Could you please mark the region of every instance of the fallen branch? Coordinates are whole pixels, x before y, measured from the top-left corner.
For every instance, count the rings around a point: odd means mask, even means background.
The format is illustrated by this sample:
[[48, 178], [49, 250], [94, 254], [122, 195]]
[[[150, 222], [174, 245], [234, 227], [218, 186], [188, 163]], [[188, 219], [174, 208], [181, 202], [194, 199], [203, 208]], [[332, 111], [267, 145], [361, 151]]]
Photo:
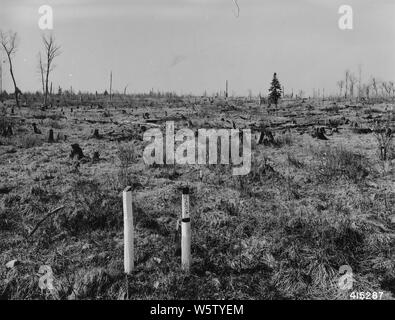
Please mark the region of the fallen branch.
[[31, 237], [36, 231], [43, 222], [48, 218], [59, 211], [65, 207], [63, 206], [61, 206], [51, 211], [43, 218], [37, 223], [34, 229], [30, 232], [28, 237]]

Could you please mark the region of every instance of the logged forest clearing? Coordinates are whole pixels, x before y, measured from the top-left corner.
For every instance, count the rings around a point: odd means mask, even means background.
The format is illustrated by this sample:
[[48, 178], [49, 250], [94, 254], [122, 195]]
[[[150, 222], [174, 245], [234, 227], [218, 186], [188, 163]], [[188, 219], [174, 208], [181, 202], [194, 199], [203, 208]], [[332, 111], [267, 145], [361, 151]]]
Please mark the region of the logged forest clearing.
[[[41, 106], [42, 97], [31, 95], [17, 107], [11, 97], [0, 103], [0, 299], [350, 299], [350, 292], [382, 292], [382, 299], [393, 299], [395, 295], [395, 139], [394, 99], [284, 98], [276, 106], [262, 103], [259, 98], [158, 95], [114, 95], [110, 101], [109, 96], [64, 94], [52, 96], [48, 107]], [[143, 133], [153, 127], [164, 130], [167, 121], [173, 121], [175, 129], [188, 128], [194, 131], [201, 128], [252, 129], [252, 163], [249, 175], [233, 176], [230, 165], [146, 165], [142, 157], [144, 148]], [[135, 270], [128, 276], [123, 271], [123, 229], [122, 192], [126, 186], [132, 186], [135, 235]], [[191, 244], [192, 265], [189, 273], [182, 272], [180, 264], [179, 231], [176, 227], [181, 215], [181, 190], [186, 186], [190, 188]], [[345, 265], [352, 268], [353, 290], [339, 289], [339, 268]]]

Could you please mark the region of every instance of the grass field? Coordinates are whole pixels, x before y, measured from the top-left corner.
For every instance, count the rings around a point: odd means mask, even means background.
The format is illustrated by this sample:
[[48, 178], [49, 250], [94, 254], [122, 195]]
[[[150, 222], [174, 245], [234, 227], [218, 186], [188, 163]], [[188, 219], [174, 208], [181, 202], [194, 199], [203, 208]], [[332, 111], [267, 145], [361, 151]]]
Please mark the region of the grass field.
[[[371, 131], [378, 124], [394, 129], [393, 102], [360, 103], [334, 100], [283, 100], [275, 111], [246, 98], [215, 99], [199, 97], [168, 98], [148, 97], [115, 97], [113, 101], [62, 101], [43, 111], [35, 103], [12, 111], [4, 105], [0, 126], [11, 124], [13, 133], [0, 139], [0, 298], [5, 299], [349, 299], [351, 292], [382, 292], [382, 299], [393, 299], [395, 294], [395, 157], [394, 138], [387, 147], [385, 160], [381, 159], [377, 133]], [[142, 154], [145, 144], [142, 138], [144, 130], [154, 126], [164, 127], [166, 121], [174, 121], [176, 129], [188, 127], [194, 130], [201, 128], [253, 128], [252, 172], [245, 176], [233, 176], [228, 165], [149, 165], [143, 163]], [[132, 185], [135, 221], [136, 269], [130, 277], [123, 274], [123, 232], [122, 189]], [[192, 264], [190, 275], [181, 272], [176, 223], [181, 214], [181, 189], [186, 186], [191, 188]], [[352, 290], [339, 290], [339, 269], [343, 264], [352, 267], [354, 281]], [[41, 266], [50, 266], [54, 286], [40, 289]], [[256, 144], [257, 128], [264, 127], [274, 134], [274, 142]], [[79, 160], [69, 158], [74, 143], [78, 143], [86, 157]], [[324, 127], [328, 140], [316, 139], [312, 134], [317, 126]], [[54, 142], [47, 142], [50, 128], [54, 133]], [[41, 133], [33, 133], [33, 122]], [[53, 210], [60, 207], [58, 211], [46, 217]]]

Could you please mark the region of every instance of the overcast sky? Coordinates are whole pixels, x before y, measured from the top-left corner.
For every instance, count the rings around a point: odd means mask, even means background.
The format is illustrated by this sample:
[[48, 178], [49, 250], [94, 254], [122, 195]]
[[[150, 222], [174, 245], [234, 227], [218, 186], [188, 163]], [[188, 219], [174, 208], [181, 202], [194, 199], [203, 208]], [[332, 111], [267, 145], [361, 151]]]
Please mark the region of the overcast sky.
[[[62, 48], [62, 54], [57, 60], [52, 79], [54, 86], [85, 91], [102, 91], [108, 87], [110, 70], [113, 70], [113, 88], [121, 92], [127, 84], [129, 92], [143, 92], [151, 89], [184, 93], [202, 94], [206, 89], [208, 94], [225, 88], [225, 79], [229, 80], [230, 92], [246, 96], [250, 88], [254, 94], [261, 92], [266, 94], [274, 71], [278, 73], [279, 79], [287, 92], [303, 90], [310, 96], [313, 88], [325, 88], [326, 92], [337, 92], [336, 84], [347, 68], [358, 74], [358, 65], [362, 64], [362, 76], [365, 81], [372, 75], [384, 80], [395, 80], [395, 0], [237, 0], [241, 11], [236, 18], [236, 7], [233, 0], [0, 0], [0, 29], [17, 31], [20, 38], [19, 49], [15, 57], [15, 75], [20, 89], [33, 91], [40, 90], [40, 82], [37, 70], [37, 54], [42, 48], [38, 8], [42, 5], [52, 5], [54, 12], [54, 26], [53, 33]], [[344, 4], [352, 5], [354, 13], [354, 30], [344, 30], [338, 29], [338, 8]], [[12, 87], [8, 70], [3, 70], [3, 85], [8, 90]]]

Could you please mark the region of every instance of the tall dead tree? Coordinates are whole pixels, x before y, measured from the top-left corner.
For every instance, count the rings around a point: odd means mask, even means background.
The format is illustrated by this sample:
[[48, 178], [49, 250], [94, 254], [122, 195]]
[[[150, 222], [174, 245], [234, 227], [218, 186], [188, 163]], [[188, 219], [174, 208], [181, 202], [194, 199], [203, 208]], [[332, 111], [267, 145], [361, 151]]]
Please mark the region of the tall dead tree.
[[3, 84], [2, 79], [3, 75], [2, 74], [2, 68], [3, 60], [1, 55], [0, 57], [0, 96], [3, 92]]
[[392, 99], [394, 99], [395, 88], [394, 83], [395, 82], [390, 81], [389, 84], [391, 91], [392, 95]]
[[14, 86], [15, 98], [16, 104], [18, 108], [20, 107], [19, 100], [19, 94], [21, 94], [20, 90], [17, 86], [15, 78], [13, 71], [13, 68], [12, 59], [16, 51], [17, 51], [18, 41], [17, 33], [15, 32], [10, 31], [7, 33], [3, 33], [0, 29], [0, 43], [3, 50], [6, 54], [8, 59], [9, 64], [9, 68], [11, 76]]
[[381, 85], [382, 85], [382, 87], [385, 91], [389, 98], [390, 96], [391, 98], [392, 87], [393, 83], [391, 86], [391, 82], [388, 82], [388, 83], [384, 81], [383, 81]]
[[360, 63], [358, 66], [358, 97], [359, 101], [361, 99], [362, 91], [362, 66]]
[[376, 78], [372, 77], [372, 86], [375, 92], [376, 99], [378, 96], [378, 84]]
[[339, 93], [339, 97], [343, 96], [342, 95], [342, 90], [344, 86], [344, 82], [345, 81], [341, 80], [337, 82], [337, 84], [339, 88], [340, 92]]
[[41, 80], [43, 95], [45, 95], [45, 79], [44, 81], [45, 75], [44, 77], [45, 72], [45, 68], [44, 64], [42, 60], [42, 56], [40, 52], [38, 55], [38, 67], [37, 65], [38, 70]]
[[369, 101], [370, 95], [370, 89], [371, 85], [372, 84], [368, 83], [364, 85], [365, 95], [366, 93], [366, 97]]
[[43, 42], [45, 50], [45, 56], [46, 60], [45, 67], [45, 83], [44, 102], [44, 106], [47, 106], [48, 101], [49, 87], [49, 77], [50, 73], [54, 68], [53, 61], [56, 57], [60, 55], [60, 49], [61, 47], [55, 43], [55, 39], [52, 34], [47, 38], [44, 34], [43, 37]]
[[350, 93], [350, 97], [353, 98], [354, 96], [354, 91], [355, 85], [357, 81], [357, 79], [353, 73], [350, 73], [349, 76], [349, 81]]
[[110, 101], [112, 101], [112, 70], [110, 73], [110, 86], [109, 91], [110, 89], [109, 93], [110, 97]]
[[345, 75], [345, 98], [347, 98], [348, 88], [348, 82], [350, 74], [350, 71], [348, 70], [346, 70]]

